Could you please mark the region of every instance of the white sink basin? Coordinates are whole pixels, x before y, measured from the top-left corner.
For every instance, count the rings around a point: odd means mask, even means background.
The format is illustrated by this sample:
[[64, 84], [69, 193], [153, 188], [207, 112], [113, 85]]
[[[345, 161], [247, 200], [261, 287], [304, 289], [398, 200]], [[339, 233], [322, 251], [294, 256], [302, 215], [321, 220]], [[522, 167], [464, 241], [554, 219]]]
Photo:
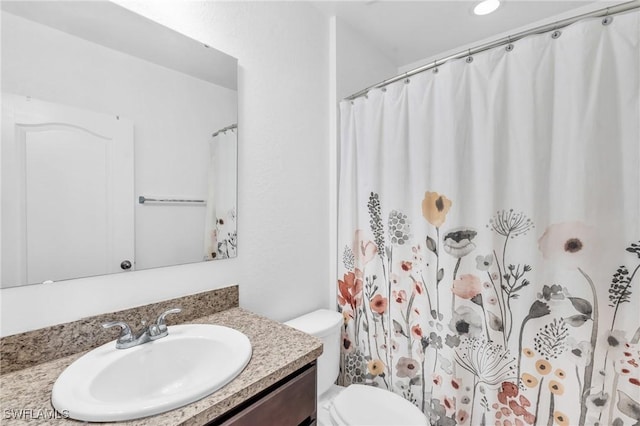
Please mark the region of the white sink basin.
[[127, 349], [116, 349], [114, 340], [93, 350], [72, 363], [57, 379], [52, 389], [52, 404], [60, 412], [66, 410], [72, 419], [99, 422], [130, 420], [157, 414], [183, 406], [202, 398], [221, 388], [239, 374], [249, 362], [252, 352], [250, 341], [243, 333], [227, 327], [214, 325], [196, 324], [171, 326], [167, 337]]

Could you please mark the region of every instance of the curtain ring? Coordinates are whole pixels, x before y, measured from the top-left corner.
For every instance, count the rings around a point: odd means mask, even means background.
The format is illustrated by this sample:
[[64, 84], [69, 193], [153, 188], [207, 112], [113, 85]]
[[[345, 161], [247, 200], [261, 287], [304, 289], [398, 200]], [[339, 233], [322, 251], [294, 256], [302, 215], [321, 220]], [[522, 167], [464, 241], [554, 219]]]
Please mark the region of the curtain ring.
[[433, 73], [436, 74], [440, 71], [439, 70], [437, 66], [437, 60], [434, 61], [433, 69]]
[[468, 63], [472, 63], [473, 61], [473, 57], [471, 55], [471, 49], [468, 50], [468, 55], [466, 59], [467, 64]]
[[608, 9], [607, 7], [605, 16], [602, 21], [602, 25], [606, 26], [612, 23], [613, 19], [613, 17], [611, 16], [609, 16], [609, 7]]
[[561, 36], [562, 32], [558, 30], [555, 30], [551, 35], [551, 36], [553, 39], [557, 39]]
[[511, 43], [511, 39], [509, 34], [508, 39], [508, 43], [506, 47], [505, 48], [506, 51], [509, 52], [513, 50], [514, 49], [514, 45]]

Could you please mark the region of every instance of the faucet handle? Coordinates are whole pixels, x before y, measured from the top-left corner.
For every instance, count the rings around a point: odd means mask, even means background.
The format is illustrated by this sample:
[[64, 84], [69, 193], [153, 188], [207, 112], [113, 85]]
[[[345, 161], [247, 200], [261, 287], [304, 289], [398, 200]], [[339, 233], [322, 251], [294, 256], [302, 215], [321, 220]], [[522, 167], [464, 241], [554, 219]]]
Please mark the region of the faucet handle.
[[103, 329], [107, 329], [116, 326], [121, 327], [121, 332], [119, 336], [117, 341], [118, 343], [131, 341], [134, 339], [132, 331], [130, 327], [127, 323], [120, 321], [113, 321], [111, 322], [107, 322], [102, 324]]
[[166, 311], [159, 315], [156, 322], [159, 332], [163, 333], [163, 332], [167, 331], [166, 319], [166, 315], [179, 313], [183, 310], [180, 308], [174, 308]]

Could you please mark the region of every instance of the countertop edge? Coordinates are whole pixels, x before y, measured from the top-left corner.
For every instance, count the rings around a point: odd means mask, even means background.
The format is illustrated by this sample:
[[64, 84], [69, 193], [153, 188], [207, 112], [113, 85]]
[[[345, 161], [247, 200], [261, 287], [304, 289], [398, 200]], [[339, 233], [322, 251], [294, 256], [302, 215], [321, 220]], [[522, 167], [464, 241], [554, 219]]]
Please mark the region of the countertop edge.
[[[123, 426], [202, 425], [229, 411], [318, 358], [322, 353], [322, 343], [319, 339], [267, 318], [238, 307], [234, 307], [220, 312], [194, 319], [188, 323], [214, 324], [227, 326], [243, 332], [251, 340], [253, 352], [250, 362], [240, 374], [229, 383], [209, 396], [177, 409], [146, 418], [114, 423], [103, 423]], [[50, 395], [53, 384], [61, 372], [74, 361], [88, 351], [84, 351], [66, 357], [40, 364], [0, 376], [0, 406], [3, 411], [14, 409], [29, 408], [52, 410]], [[4, 419], [3, 424], [49, 424], [47, 419], [15, 419]], [[79, 425], [78, 421], [67, 419], [58, 419], [56, 425]]]

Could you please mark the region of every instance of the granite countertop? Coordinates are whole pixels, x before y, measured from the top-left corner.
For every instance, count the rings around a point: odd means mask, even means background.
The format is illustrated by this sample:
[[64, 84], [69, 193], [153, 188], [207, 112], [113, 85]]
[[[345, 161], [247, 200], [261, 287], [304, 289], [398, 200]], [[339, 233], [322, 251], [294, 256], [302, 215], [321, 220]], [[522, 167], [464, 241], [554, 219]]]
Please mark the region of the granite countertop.
[[[200, 400], [183, 407], [158, 415], [132, 421], [111, 423], [121, 425], [202, 425], [224, 413], [319, 357], [322, 352], [322, 344], [320, 340], [284, 325], [239, 308], [232, 308], [227, 310], [193, 320], [192, 323], [207, 323], [227, 326], [243, 332], [249, 337], [253, 350], [252, 358], [241, 374], [223, 388]], [[40, 414], [51, 415], [52, 406], [50, 400], [52, 386], [59, 375], [67, 366], [86, 352], [86, 351], [0, 376], [0, 401], [2, 424], [34, 424], [77, 425], [82, 422], [69, 419], [36, 418], [30, 419], [14, 419], [11, 413], [15, 410], [27, 410], [31, 417], [36, 417]]]

